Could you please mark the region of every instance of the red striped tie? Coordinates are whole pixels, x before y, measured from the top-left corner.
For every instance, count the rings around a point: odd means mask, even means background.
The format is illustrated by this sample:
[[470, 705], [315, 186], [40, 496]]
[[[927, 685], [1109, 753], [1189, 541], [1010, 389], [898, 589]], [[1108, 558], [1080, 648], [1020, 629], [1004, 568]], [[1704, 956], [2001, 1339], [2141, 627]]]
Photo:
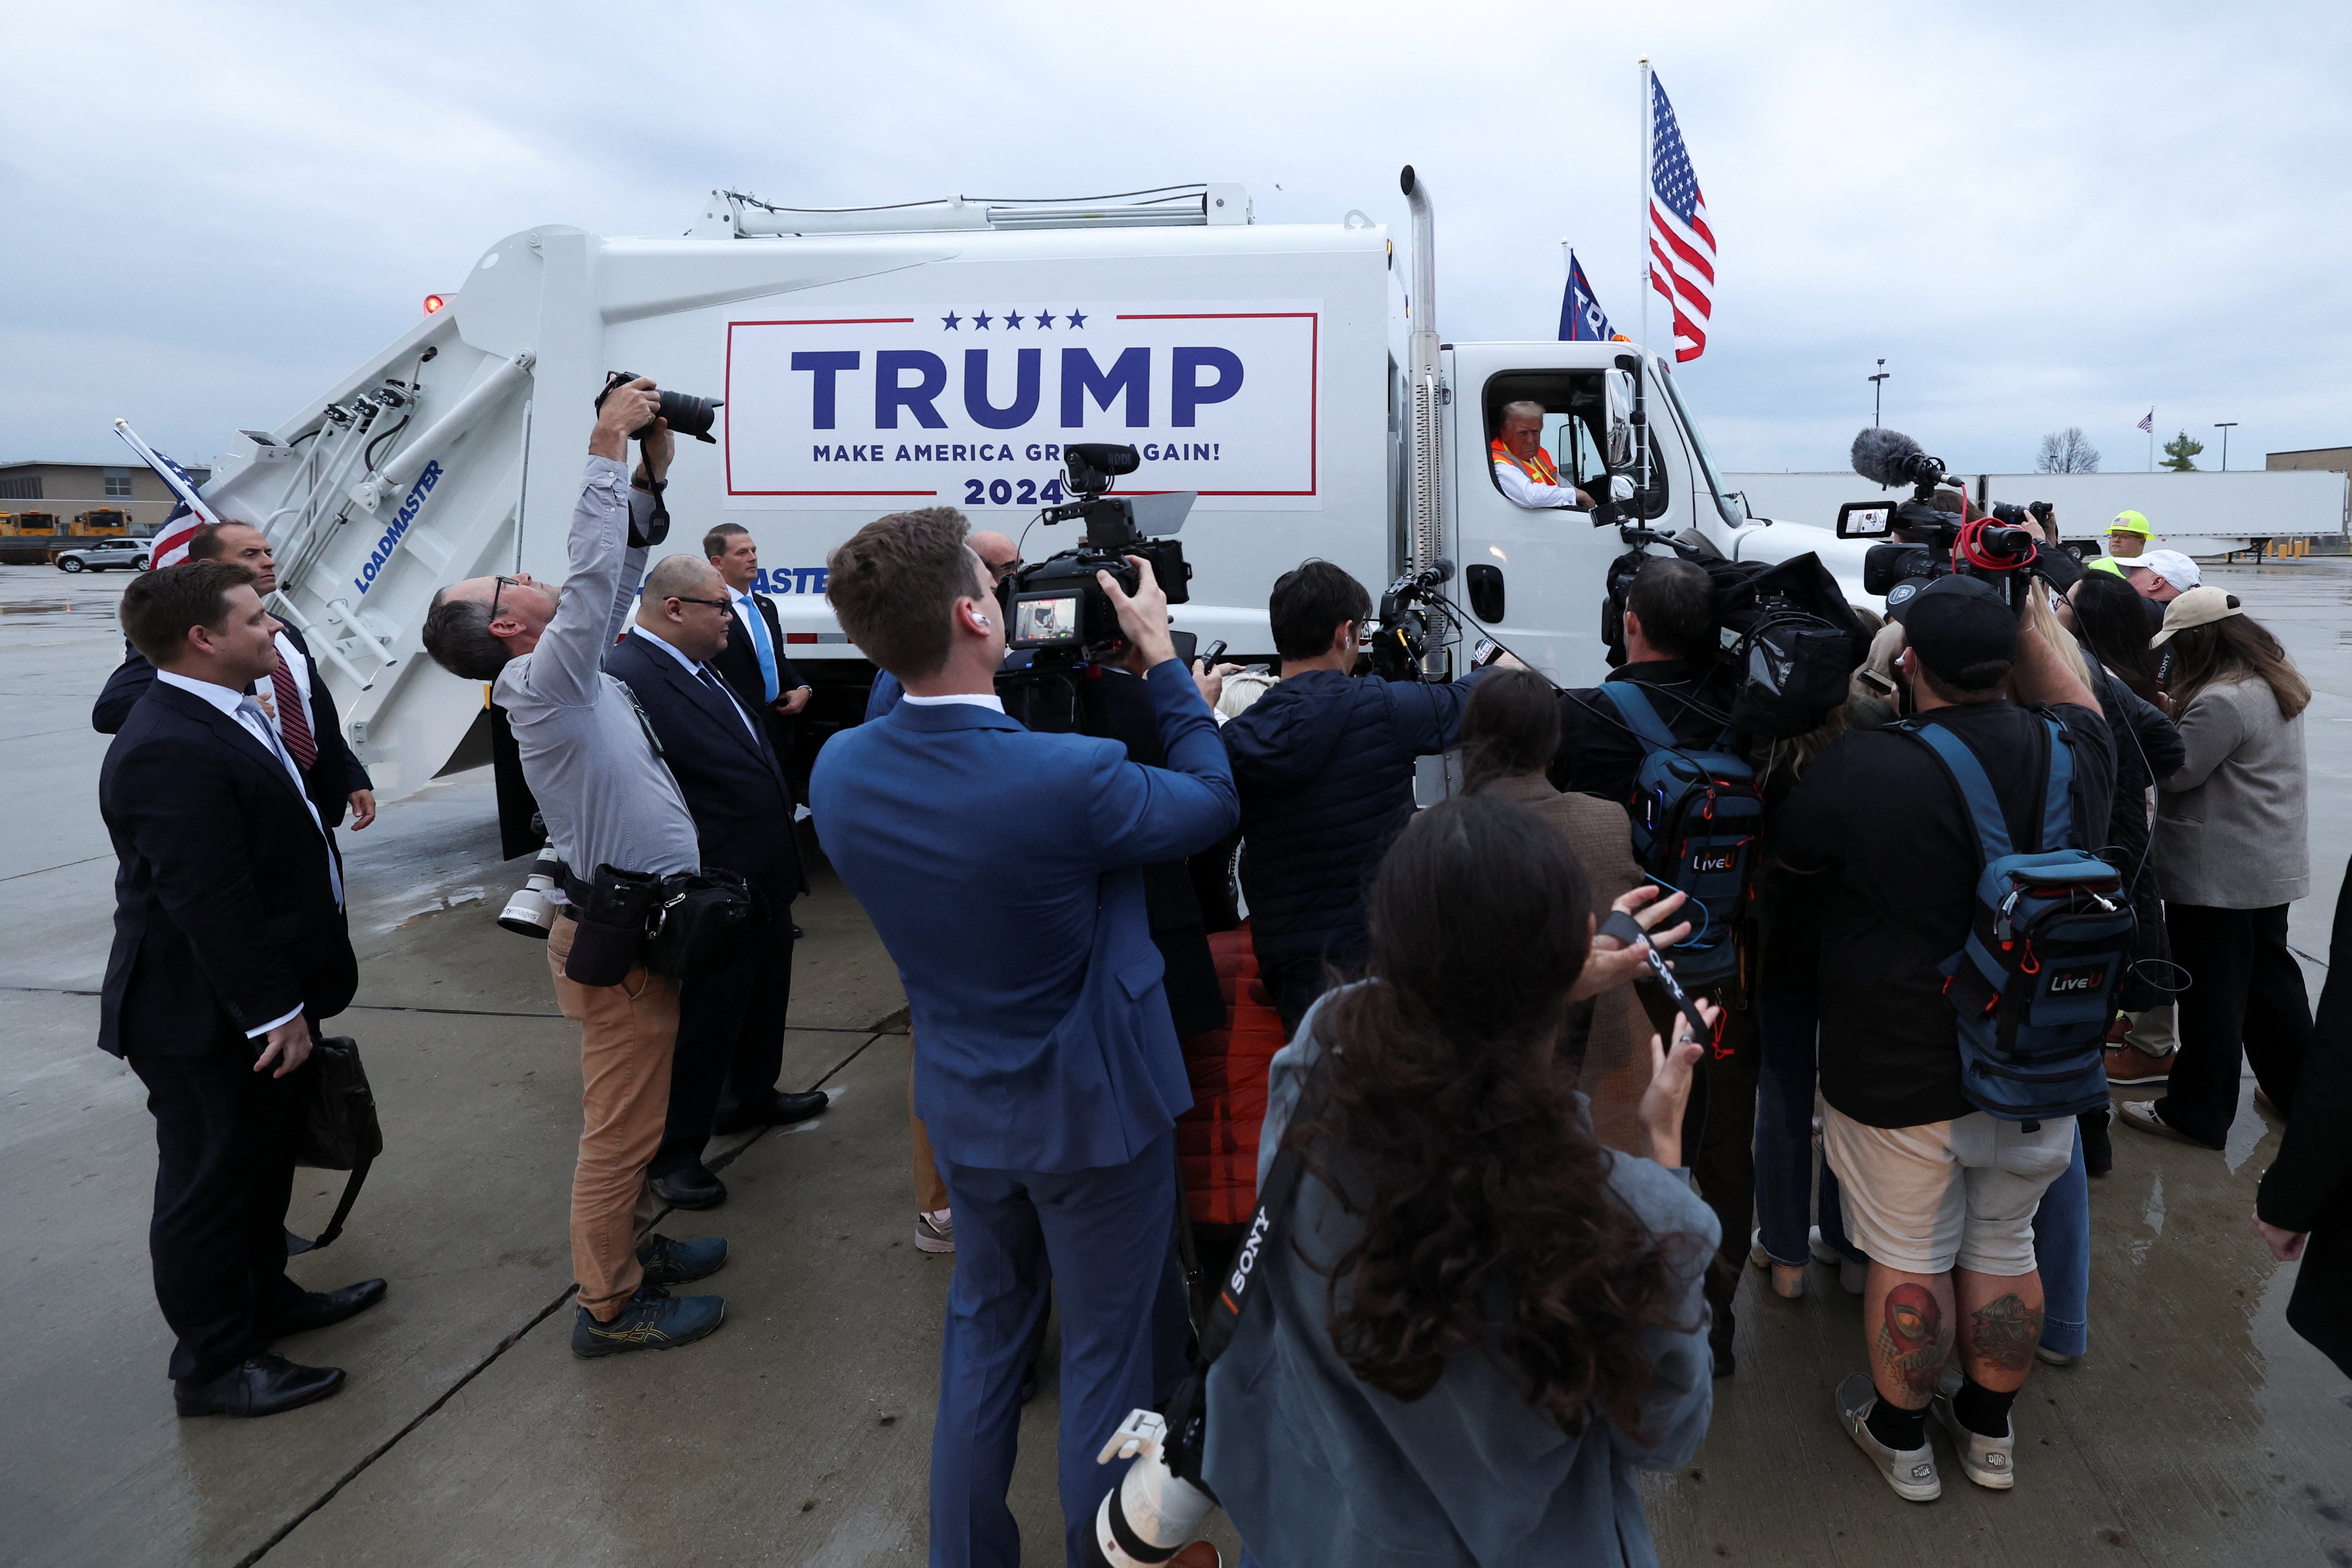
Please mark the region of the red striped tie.
[[305, 773], [311, 769], [317, 758], [317, 745], [303, 709], [300, 693], [282, 656], [271, 679], [278, 714], [279, 732], [289, 750]]

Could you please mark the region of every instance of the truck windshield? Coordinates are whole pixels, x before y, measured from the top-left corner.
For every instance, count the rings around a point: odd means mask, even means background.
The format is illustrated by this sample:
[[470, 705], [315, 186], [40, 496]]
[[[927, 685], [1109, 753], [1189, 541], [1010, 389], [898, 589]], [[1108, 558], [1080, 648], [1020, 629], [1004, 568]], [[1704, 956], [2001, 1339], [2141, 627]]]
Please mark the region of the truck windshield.
[[1654, 380], [1665, 392], [1704, 478], [1705, 485], [1726, 524], [1735, 529], [1746, 526], [1745, 508], [1733, 504], [1696, 424], [1681, 400], [1676, 384], [1663, 362], [1654, 361], [1657, 374]]

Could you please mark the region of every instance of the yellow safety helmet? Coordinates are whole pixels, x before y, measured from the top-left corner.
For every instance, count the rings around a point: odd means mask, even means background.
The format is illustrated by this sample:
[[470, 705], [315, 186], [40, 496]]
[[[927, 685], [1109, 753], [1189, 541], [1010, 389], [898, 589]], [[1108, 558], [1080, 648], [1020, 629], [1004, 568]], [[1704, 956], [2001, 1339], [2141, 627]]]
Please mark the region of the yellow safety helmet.
[[2107, 526], [2106, 532], [2110, 534], [2126, 533], [2147, 538], [2152, 537], [2152, 531], [2147, 519], [2140, 511], [2126, 510], [2117, 513]]

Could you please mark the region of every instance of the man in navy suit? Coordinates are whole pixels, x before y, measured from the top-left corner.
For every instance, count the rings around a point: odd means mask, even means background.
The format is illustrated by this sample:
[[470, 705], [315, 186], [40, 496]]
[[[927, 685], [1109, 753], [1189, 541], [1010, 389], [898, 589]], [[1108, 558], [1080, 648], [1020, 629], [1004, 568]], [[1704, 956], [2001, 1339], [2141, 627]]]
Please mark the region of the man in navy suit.
[[721, 523], [709, 530], [703, 541], [703, 554], [723, 581], [722, 595], [730, 603], [732, 624], [727, 642], [710, 660], [714, 668], [762, 718], [777, 757], [789, 773], [797, 720], [814, 690], [785, 655], [783, 636], [775, 605], [770, 596], [751, 591], [759, 574], [758, 546], [740, 524]]
[[907, 689], [888, 716], [832, 738], [812, 775], [812, 805], [822, 842], [897, 962], [911, 1005], [917, 1098], [953, 1204], [957, 1266], [950, 1284], [931, 1474], [930, 1542], [934, 1563], [1013, 1563], [1019, 1537], [1007, 1504], [1028, 1339], [1045, 1310], [1049, 1275], [1062, 1327], [1060, 1482], [1069, 1562], [1079, 1563], [1098, 1501], [1124, 1469], [1094, 1462], [1103, 1442], [1130, 1409], [1151, 1405], [1181, 1366], [1183, 1304], [1171, 1249], [1178, 1203], [1172, 1124], [1192, 1099], [1150, 929], [1142, 868], [1197, 851], [1232, 830], [1239, 807], [1211, 713], [1172, 647], [1163, 598], [1147, 564], [1132, 600], [1101, 574], [1128, 638], [1143, 651], [1168, 768], [1138, 766], [1117, 741], [1031, 732], [1005, 715], [992, 688], [1006, 643], [987, 569], [965, 543], [961, 516], [937, 508], [869, 523], [830, 557], [828, 595], [850, 639]]
[[132, 582], [122, 597], [122, 623], [156, 672], [109, 748], [99, 779], [100, 808], [120, 862], [114, 939], [101, 993], [100, 1047], [126, 1060], [145, 1086], [157, 1127], [158, 1167], [150, 1245], [157, 1300], [177, 1339], [170, 1367], [180, 1415], [266, 1415], [328, 1396], [343, 1384], [340, 1369], [297, 1365], [268, 1349], [276, 1339], [337, 1322], [383, 1299], [385, 1283], [378, 1279], [328, 1293], [305, 1292], [287, 1279], [284, 1221], [293, 1175], [291, 1072], [310, 1056], [316, 1023], [345, 1009], [357, 985], [338, 858], [319, 812], [304, 794], [297, 763], [247, 688], [277, 668], [276, 623], [263, 609], [249, 570], [222, 562], [200, 562], [160, 569]]
[[762, 919], [728, 970], [683, 982], [665, 1136], [646, 1173], [658, 1197], [689, 1210], [714, 1207], [726, 1199], [725, 1186], [701, 1162], [711, 1135], [803, 1121], [826, 1108], [825, 1094], [778, 1091], [793, 965], [792, 900], [807, 890], [793, 834], [794, 804], [767, 729], [718, 674], [711, 660], [729, 642], [733, 616], [720, 573], [693, 556], [673, 555], [659, 562], [645, 580], [635, 621], [605, 659], [605, 670], [629, 687], [649, 719], [694, 821], [702, 865], [742, 875], [752, 890]]
[[[329, 829], [341, 825], [348, 805], [354, 831], [370, 826], [377, 811], [370, 776], [347, 746], [334, 702], [299, 631], [275, 622], [279, 668], [255, 682], [255, 696], [267, 696], [268, 718], [303, 775], [305, 790]], [[266, 599], [278, 586], [271, 545], [261, 531], [245, 523], [226, 521], [200, 528], [189, 542], [187, 559], [225, 561], [253, 572], [257, 595]], [[123, 663], [111, 675], [93, 706], [92, 727], [100, 733], [116, 734], [154, 679], [154, 668], [134, 645], [128, 647]]]

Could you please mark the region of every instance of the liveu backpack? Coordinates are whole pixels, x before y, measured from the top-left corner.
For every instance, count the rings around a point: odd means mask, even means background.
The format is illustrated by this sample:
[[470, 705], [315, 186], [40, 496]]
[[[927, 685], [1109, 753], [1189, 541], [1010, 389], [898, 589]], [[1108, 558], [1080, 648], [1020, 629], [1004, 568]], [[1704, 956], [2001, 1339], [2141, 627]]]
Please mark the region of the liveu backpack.
[[2037, 852], [2016, 852], [1993, 784], [1969, 746], [1942, 724], [1915, 721], [1892, 726], [1926, 744], [1953, 777], [1969, 813], [1982, 863], [1969, 942], [1942, 963], [1946, 995], [1956, 1012], [1963, 1094], [1980, 1110], [2033, 1131], [2041, 1122], [2108, 1106], [2103, 1047], [2131, 950], [2136, 921], [2119, 871], [2083, 848], [2071, 847], [2073, 757], [2061, 723], [2045, 718], [2050, 731], [2048, 777]]
[[1645, 748], [1630, 807], [1634, 856], [1645, 873], [1664, 887], [1688, 894], [1693, 934], [1670, 950], [1676, 978], [1688, 990], [1734, 979], [1740, 966], [1736, 928], [1748, 898], [1764, 806], [1750, 764], [1736, 752], [1734, 737], [1728, 730], [1711, 750], [1685, 746], [1660, 718], [1646, 693], [1635, 683], [1611, 681], [1600, 687]]

